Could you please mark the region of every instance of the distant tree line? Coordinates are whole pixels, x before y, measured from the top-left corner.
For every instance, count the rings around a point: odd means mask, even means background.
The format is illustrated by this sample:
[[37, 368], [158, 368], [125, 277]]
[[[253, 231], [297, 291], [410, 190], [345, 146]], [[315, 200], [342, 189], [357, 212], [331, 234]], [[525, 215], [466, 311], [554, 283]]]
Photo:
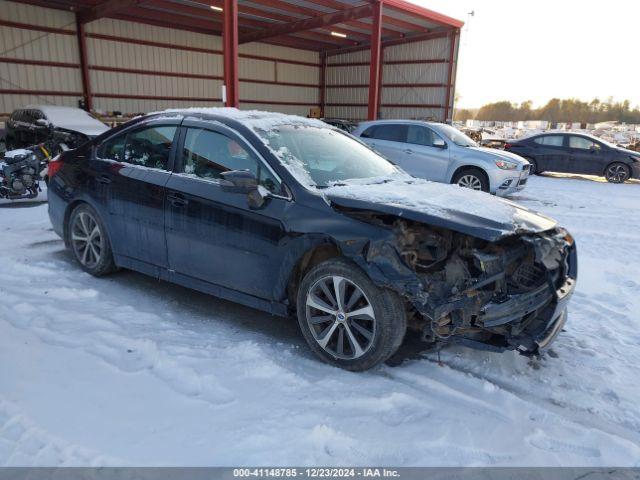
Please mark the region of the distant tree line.
[[468, 119], [506, 121], [537, 120], [546, 120], [553, 123], [566, 122], [597, 123], [607, 121], [617, 121], [634, 124], [640, 124], [640, 110], [637, 106], [632, 109], [629, 101], [614, 102], [611, 98], [606, 101], [601, 101], [597, 98], [589, 102], [582, 101], [575, 99], [560, 99], [554, 98], [541, 108], [533, 109], [531, 101], [523, 102], [519, 105], [508, 101], [502, 101], [488, 104], [475, 111], [466, 109], [457, 110], [455, 119], [463, 121]]

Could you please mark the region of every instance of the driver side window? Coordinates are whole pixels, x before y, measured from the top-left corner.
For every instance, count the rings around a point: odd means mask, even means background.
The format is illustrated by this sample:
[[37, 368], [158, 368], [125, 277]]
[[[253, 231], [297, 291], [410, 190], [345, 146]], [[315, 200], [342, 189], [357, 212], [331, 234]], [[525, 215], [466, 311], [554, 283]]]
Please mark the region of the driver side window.
[[207, 179], [217, 179], [222, 178], [221, 173], [232, 170], [248, 170], [258, 179], [258, 183], [271, 192], [278, 194], [281, 190], [281, 185], [271, 172], [248, 150], [235, 140], [220, 133], [200, 128], [188, 128], [185, 138], [183, 152], [183, 172]]

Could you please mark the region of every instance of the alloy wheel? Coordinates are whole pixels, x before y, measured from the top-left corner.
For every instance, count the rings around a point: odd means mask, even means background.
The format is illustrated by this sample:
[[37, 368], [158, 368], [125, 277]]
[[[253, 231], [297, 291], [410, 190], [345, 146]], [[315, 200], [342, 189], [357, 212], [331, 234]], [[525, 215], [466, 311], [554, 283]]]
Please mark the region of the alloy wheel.
[[78, 259], [83, 266], [90, 269], [96, 267], [100, 262], [103, 249], [103, 240], [102, 233], [98, 224], [94, 217], [88, 213], [82, 210], [75, 218], [72, 227], [71, 236], [71, 240], [75, 254]]
[[620, 164], [615, 164], [608, 167], [606, 176], [609, 181], [616, 183], [623, 183], [627, 178], [627, 172], [624, 166]]
[[476, 175], [466, 174], [461, 177], [458, 181], [458, 185], [462, 187], [469, 188], [473, 190], [482, 190], [482, 185], [480, 179], [475, 176]]
[[327, 276], [316, 281], [308, 291], [306, 299], [306, 320], [316, 342], [327, 352], [336, 358], [350, 360], [358, 358], [365, 354], [372, 346], [376, 331], [376, 320], [373, 307], [363, 291], [355, 284], [346, 278], [338, 276]]

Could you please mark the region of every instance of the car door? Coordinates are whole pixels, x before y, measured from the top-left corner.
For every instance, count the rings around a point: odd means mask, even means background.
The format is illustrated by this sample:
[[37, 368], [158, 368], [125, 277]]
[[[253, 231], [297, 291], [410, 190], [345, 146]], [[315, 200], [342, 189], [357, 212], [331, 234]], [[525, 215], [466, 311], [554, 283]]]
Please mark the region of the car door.
[[[290, 202], [283, 193], [282, 182], [246, 141], [229, 128], [188, 118], [183, 123], [176, 173], [172, 175], [166, 187], [166, 234], [170, 276], [182, 283], [189, 279], [215, 285], [263, 299], [271, 299], [281, 255], [276, 253], [285, 234], [283, 219]], [[247, 194], [229, 192], [223, 186], [221, 173], [230, 170], [249, 170], [258, 178], [259, 184], [274, 195], [259, 209], [249, 209]]]
[[409, 149], [406, 144], [407, 132], [407, 125], [398, 123], [390, 123], [386, 124], [377, 124], [369, 128], [362, 133], [361, 138], [370, 146], [386, 158], [402, 167], [404, 162], [409, 155], [404, 151]]
[[179, 123], [178, 119], [162, 119], [138, 124], [126, 131], [107, 140], [97, 149], [96, 158], [98, 165], [94, 168], [95, 182], [97, 189], [96, 196], [106, 200], [108, 215], [108, 226], [114, 253], [135, 262], [136, 268], [153, 273], [159, 271], [151, 267], [168, 267], [164, 225], [165, 186], [171, 175], [172, 162]]
[[450, 160], [450, 153], [446, 143], [438, 134], [431, 129], [425, 126], [413, 124], [407, 124], [407, 145], [403, 152], [404, 154], [402, 167], [409, 173], [418, 177], [440, 182], [446, 182], [448, 169]]
[[553, 135], [545, 135], [534, 138], [532, 142], [534, 158], [538, 163], [538, 171], [570, 172], [569, 158], [568, 149], [565, 144], [566, 135]]
[[570, 167], [572, 172], [576, 173], [596, 175], [601, 175], [606, 164], [606, 153], [602, 145], [587, 137], [575, 135], [569, 135], [569, 147]]

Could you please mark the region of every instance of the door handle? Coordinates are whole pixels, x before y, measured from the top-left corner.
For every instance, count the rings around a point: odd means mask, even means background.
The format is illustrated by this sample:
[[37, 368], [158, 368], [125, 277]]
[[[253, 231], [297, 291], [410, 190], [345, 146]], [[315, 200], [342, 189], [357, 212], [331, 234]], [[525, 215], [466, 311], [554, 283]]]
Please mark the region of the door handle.
[[413, 152], [413, 150], [411, 149], [404, 149], [403, 152], [407, 154], [412, 154]]
[[183, 207], [187, 205], [188, 204], [188, 200], [187, 200], [180, 195], [176, 194], [175, 195], [171, 194], [173, 195], [168, 195], [167, 198], [173, 206], [178, 207]]
[[106, 175], [101, 175], [96, 178], [96, 182], [107, 185], [111, 183], [111, 179]]

